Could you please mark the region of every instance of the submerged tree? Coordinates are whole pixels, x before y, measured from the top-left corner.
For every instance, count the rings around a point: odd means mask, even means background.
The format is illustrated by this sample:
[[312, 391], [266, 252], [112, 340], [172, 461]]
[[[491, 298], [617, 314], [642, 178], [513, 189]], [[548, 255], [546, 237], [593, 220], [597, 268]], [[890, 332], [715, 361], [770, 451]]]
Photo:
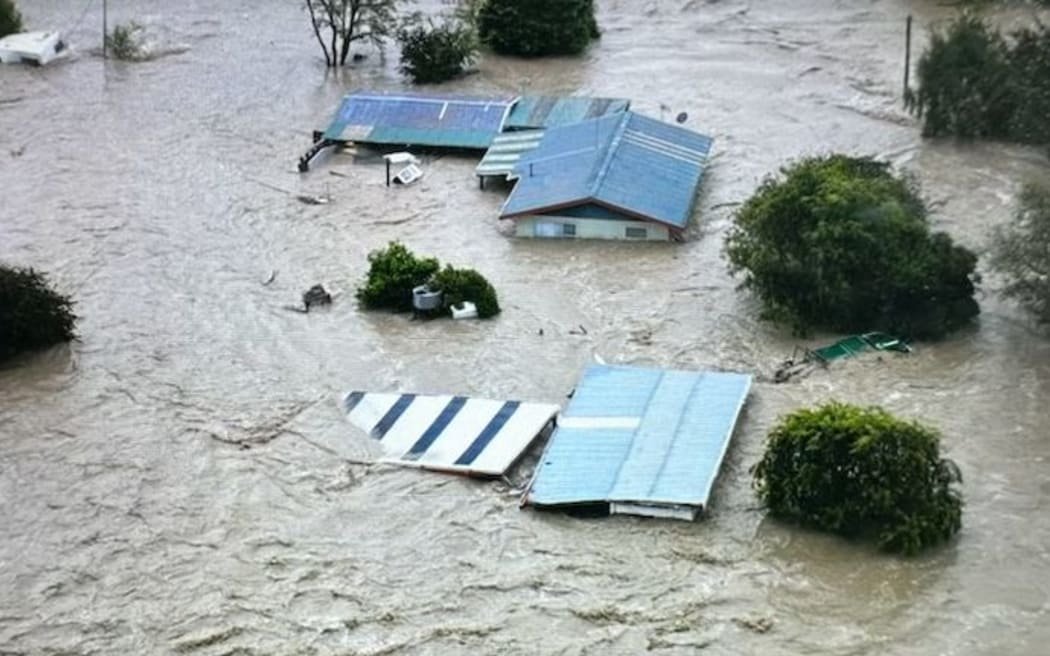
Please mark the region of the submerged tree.
[[907, 97], [910, 109], [923, 119], [923, 135], [932, 137], [949, 135], [1006, 139], [1027, 143], [1050, 143], [1050, 38], [1050, 27], [1041, 25], [1016, 31], [1005, 37], [973, 13], [965, 13], [943, 31], [935, 31], [918, 64], [918, 90]]
[[72, 311], [72, 303], [70, 299], [52, 290], [42, 274], [31, 269], [12, 268], [0, 265], [0, 361], [19, 353], [48, 347], [74, 338], [74, 326], [76, 318]]
[[956, 464], [939, 456], [939, 432], [914, 422], [901, 421], [879, 408], [864, 408], [831, 402], [818, 408], [799, 410], [782, 419], [769, 435], [764, 456], [754, 469], [756, 490], [774, 517], [852, 538], [872, 538], [883, 550], [913, 554], [951, 538], [961, 527], [962, 499], [954, 485], [962, 480]]
[[1006, 277], [1005, 294], [1019, 301], [1041, 323], [1050, 324], [1050, 181], [1040, 184], [1031, 184], [1025, 187], [1021, 195], [1019, 207], [1010, 225], [997, 231], [992, 250], [992, 266]]
[[21, 16], [13, 0], [0, 0], [0, 38], [10, 34], [21, 32], [23, 28]]
[[600, 34], [594, 14], [593, 0], [488, 0], [476, 11], [479, 39], [498, 53], [528, 57], [577, 54], [583, 51], [593, 39], [598, 38]]
[[447, 20], [440, 24], [416, 22], [405, 26], [398, 31], [397, 39], [401, 47], [401, 58], [400, 71], [411, 78], [416, 84], [439, 83], [452, 79], [462, 74], [473, 58], [477, 50], [476, 36], [473, 30], [468, 24], [455, 20]]
[[393, 32], [396, 25], [396, 7], [398, 0], [305, 0], [314, 33], [322, 49], [328, 67], [344, 66], [350, 54], [350, 46], [357, 41], [367, 41], [379, 47]]
[[139, 61], [146, 58], [142, 43], [142, 27], [139, 23], [133, 21], [123, 24], [119, 24], [114, 27], [110, 34], [106, 35], [105, 40], [107, 49], [115, 59], [126, 61]]
[[927, 221], [927, 210], [913, 181], [892, 175], [888, 165], [872, 159], [833, 155], [805, 159], [782, 170], [780, 178], [769, 177], [735, 215], [735, 224], [726, 238], [726, 250], [732, 272], [744, 272], [744, 286], [754, 291], [764, 304], [766, 317], [791, 325], [798, 333], [817, 328], [854, 332], [878, 330], [906, 337], [938, 337], [966, 323], [980, 312], [974, 297], [976, 256], [941, 233], [931, 233]]

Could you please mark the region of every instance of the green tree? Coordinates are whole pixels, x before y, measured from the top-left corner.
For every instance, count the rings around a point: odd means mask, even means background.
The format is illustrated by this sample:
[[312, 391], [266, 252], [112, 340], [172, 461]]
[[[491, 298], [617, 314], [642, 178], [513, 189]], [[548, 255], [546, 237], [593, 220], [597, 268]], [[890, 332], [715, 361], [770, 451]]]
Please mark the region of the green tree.
[[744, 274], [743, 286], [755, 292], [763, 303], [765, 317], [791, 325], [799, 334], [815, 328], [852, 332], [879, 330], [907, 337], [938, 337], [966, 323], [980, 312], [974, 298], [976, 256], [941, 233], [930, 233], [926, 210], [913, 180], [892, 175], [888, 165], [872, 159], [835, 155], [805, 159], [783, 169], [779, 178], [769, 177], [739, 210], [725, 243], [731, 271]]
[[577, 54], [583, 51], [592, 40], [600, 36], [594, 13], [593, 0], [487, 0], [477, 12], [479, 39], [498, 53], [526, 57]]
[[124, 61], [139, 61], [146, 58], [142, 45], [142, 27], [139, 23], [132, 21], [125, 24], [117, 24], [110, 33], [105, 37], [107, 50], [114, 58]]
[[1021, 194], [1019, 207], [1011, 223], [997, 231], [993, 243], [991, 265], [1006, 278], [1005, 294], [1018, 300], [1041, 323], [1050, 324], [1050, 181], [1039, 184], [1028, 184]]
[[401, 59], [400, 70], [417, 84], [438, 83], [452, 79], [462, 74], [466, 66], [472, 61], [477, 49], [476, 37], [472, 28], [463, 22], [447, 20], [439, 25], [418, 23], [406, 26], [399, 30], [397, 37], [401, 47]]
[[351, 45], [356, 41], [368, 41], [381, 48], [385, 39], [392, 34], [396, 26], [396, 8], [398, 0], [304, 0], [313, 31], [322, 50], [328, 67], [344, 66], [348, 58]]
[[21, 32], [23, 29], [22, 18], [13, 0], [0, 0], [0, 38], [10, 34]]
[[496, 292], [492, 285], [479, 273], [472, 269], [456, 269], [449, 264], [434, 276], [429, 283], [430, 287], [443, 292], [443, 303], [446, 310], [451, 311], [452, 306], [468, 301], [475, 304], [480, 319], [489, 318], [499, 313], [500, 309]]
[[11, 268], [0, 264], [0, 361], [22, 352], [44, 348], [73, 339], [76, 318], [72, 311], [72, 301], [50, 289], [43, 274], [31, 269]]
[[364, 286], [357, 289], [356, 296], [360, 303], [367, 309], [387, 309], [395, 311], [411, 311], [413, 307], [412, 289], [426, 283], [438, 272], [440, 266], [438, 260], [431, 258], [419, 258], [402, 244], [396, 241], [390, 243], [387, 248], [371, 252], [368, 256], [370, 266]]
[[954, 485], [962, 480], [956, 464], [939, 456], [939, 432], [914, 422], [901, 421], [879, 408], [864, 408], [831, 402], [815, 409], [802, 409], [782, 418], [769, 435], [764, 455], [753, 471], [757, 492], [774, 517], [852, 538], [873, 539], [883, 550], [913, 554], [951, 538], [961, 527], [962, 499]]

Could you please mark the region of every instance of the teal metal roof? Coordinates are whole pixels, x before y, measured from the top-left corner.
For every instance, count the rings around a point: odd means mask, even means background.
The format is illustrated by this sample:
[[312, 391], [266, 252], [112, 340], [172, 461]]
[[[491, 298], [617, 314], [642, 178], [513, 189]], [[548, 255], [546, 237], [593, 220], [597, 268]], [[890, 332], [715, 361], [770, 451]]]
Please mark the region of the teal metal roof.
[[630, 101], [625, 99], [598, 98], [565, 96], [522, 96], [514, 105], [504, 126], [505, 130], [551, 127], [570, 124], [611, 114], [621, 113], [629, 109]]
[[547, 129], [538, 147], [521, 156], [513, 174], [519, 180], [503, 207], [501, 218], [510, 218], [555, 212], [560, 209], [593, 203], [632, 218], [655, 221], [679, 229], [686, 227], [691, 216], [712, 143], [711, 137], [627, 111], [570, 125]]
[[531, 129], [504, 133], [496, 136], [475, 171], [477, 176], [511, 176], [518, 161], [526, 153], [536, 148], [542, 139], [545, 130], [539, 129]]
[[500, 131], [513, 102], [513, 97], [439, 96], [405, 93], [356, 92], [346, 95], [324, 134], [325, 139], [368, 144], [476, 149], [486, 149]]
[[737, 420], [750, 388], [751, 377], [745, 374], [667, 370], [605, 365], [588, 367], [566, 410], [561, 415], [523, 500], [534, 506], [564, 506], [608, 503], [611, 512], [693, 519], [707, 504]]

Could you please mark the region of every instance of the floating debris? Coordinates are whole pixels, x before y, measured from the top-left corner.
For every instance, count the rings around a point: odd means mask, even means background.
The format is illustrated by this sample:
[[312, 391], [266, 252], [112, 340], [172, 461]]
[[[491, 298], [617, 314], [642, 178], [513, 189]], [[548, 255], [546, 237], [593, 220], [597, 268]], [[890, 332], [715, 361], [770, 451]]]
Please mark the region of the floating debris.
[[332, 302], [332, 297], [330, 293], [326, 291], [322, 284], [318, 284], [311, 287], [308, 291], [303, 294], [302, 299], [306, 313], [314, 306], [319, 306], [330, 305]]

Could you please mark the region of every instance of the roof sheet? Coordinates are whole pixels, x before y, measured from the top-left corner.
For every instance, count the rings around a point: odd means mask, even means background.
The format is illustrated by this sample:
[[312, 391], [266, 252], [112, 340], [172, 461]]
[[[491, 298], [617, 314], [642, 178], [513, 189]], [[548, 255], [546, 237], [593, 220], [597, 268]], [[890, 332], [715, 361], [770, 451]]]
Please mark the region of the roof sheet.
[[536, 148], [541, 141], [544, 131], [540, 129], [529, 129], [500, 134], [495, 137], [475, 171], [477, 176], [511, 176], [517, 163], [522, 155]]
[[547, 129], [538, 147], [520, 158], [513, 173], [519, 181], [505, 203], [501, 216], [505, 218], [546, 213], [565, 207], [595, 203], [634, 217], [660, 222], [678, 228], [684, 228], [690, 219], [712, 142], [710, 137], [630, 112], [625, 112], [570, 125]]
[[351, 423], [368, 432], [372, 438], [380, 441], [389, 461], [408, 466], [480, 476], [500, 476], [518, 459], [559, 410], [558, 405], [470, 398], [461, 396], [371, 393], [354, 391], [344, 395], [343, 406]]
[[358, 92], [346, 95], [323, 136], [328, 139], [361, 143], [480, 149], [485, 149], [499, 132], [514, 100], [510, 97], [437, 96], [404, 93], [388, 94], [365, 92]]
[[706, 505], [738, 417], [751, 385], [751, 377], [746, 374], [666, 370], [602, 365], [588, 367], [549, 442], [523, 501], [539, 507], [608, 502], [611, 512], [692, 518]]
[[630, 107], [630, 101], [625, 99], [599, 98], [566, 96], [523, 96], [516, 101], [503, 128], [508, 130], [550, 127], [575, 123], [609, 114], [622, 113]]

